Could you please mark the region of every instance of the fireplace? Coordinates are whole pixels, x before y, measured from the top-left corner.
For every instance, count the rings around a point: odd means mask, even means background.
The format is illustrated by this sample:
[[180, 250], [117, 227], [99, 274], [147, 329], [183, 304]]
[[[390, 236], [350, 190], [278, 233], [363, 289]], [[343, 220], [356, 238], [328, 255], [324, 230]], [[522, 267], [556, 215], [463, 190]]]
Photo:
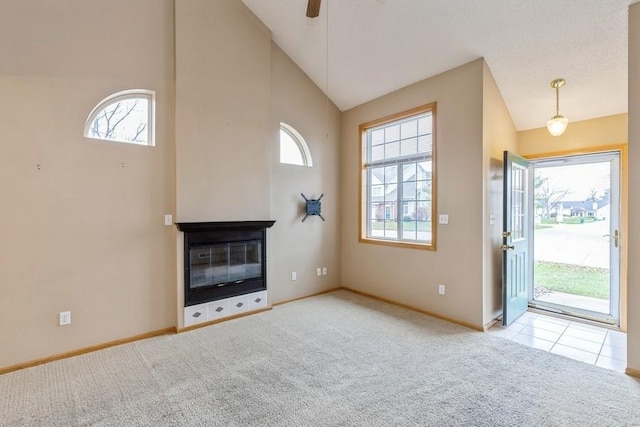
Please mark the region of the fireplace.
[[239, 221], [237, 222], [199, 222], [177, 223], [178, 229], [184, 232], [184, 303], [185, 307], [266, 290], [266, 229], [272, 226], [275, 221]]

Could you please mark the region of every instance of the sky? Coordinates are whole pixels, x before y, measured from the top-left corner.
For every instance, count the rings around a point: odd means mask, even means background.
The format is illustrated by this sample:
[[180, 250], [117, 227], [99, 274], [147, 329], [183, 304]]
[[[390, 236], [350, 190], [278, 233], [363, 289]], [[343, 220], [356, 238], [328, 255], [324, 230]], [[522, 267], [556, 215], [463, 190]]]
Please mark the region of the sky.
[[557, 184], [558, 188], [569, 188], [571, 191], [563, 200], [583, 201], [589, 198], [592, 188], [597, 190], [596, 198], [604, 195], [604, 190], [610, 187], [610, 161], [577, 165], [563, 165], [543, 167], [535, 167], [536, 176], [543, 176], [548, 178], [550, 185]]

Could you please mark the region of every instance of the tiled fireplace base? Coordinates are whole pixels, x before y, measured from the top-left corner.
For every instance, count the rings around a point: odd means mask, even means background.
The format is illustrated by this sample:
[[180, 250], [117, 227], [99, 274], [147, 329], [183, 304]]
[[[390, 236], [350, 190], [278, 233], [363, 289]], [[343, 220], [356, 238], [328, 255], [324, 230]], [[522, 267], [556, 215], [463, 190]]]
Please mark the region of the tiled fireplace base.
[[261, 291], [252, 293], [213, 301], [196, 305], [185, 307], [184, 312], [184, 328], [204, 323], [222, 319], [240, 314], [267, 308], [267, 291]]

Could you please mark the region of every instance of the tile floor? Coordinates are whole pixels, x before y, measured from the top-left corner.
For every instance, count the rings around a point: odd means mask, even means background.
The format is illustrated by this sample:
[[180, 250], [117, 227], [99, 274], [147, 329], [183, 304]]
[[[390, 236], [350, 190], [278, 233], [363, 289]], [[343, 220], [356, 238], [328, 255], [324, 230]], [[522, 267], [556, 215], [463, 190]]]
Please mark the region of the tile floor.
[[488, 333], [539, 349], [568, 357], [608, 369], [624, 372], [626, 365], [627, 340], [626, 333], [578, 322], [531, 312], [527, 312], [505, 329], [500, 322], [490, 329]]

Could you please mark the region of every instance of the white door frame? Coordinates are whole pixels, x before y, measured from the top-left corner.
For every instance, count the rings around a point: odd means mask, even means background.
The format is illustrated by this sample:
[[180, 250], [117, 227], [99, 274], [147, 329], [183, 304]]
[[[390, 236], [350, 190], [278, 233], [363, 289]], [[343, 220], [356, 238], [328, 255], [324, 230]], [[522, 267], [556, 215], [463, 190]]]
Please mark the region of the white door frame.
[[[533, 281], [529, 291], [529, 300], [531, 306], [559, 312], [618, 325], [620, 324], [621, 292], [620, 272], [621, 268], [621, 244], [622, 240], [621, 225], [621, 217], [622, 213], [621, 196], [622, 178], [621, 180], [622, 154], [620, 150], [611, 150], [611, 151], [583, 154], [577, 154], [561, 155], [530, 160], [534, 171], [540, 167], [579, 165], [597, 162], [610, 162], [610, 207], [611, 205], [609, 232], [610, 236], [609, 254], [610, 262], [610, 279], [609, 314], [605, 315], [592, 311], [545, 302], [534, 301], [534, 288]], [[533, 271], [533, 260], [535, 256], [533, 245], [535, 237], [530, 240], [531, 266]], [[535, 206], [531, 202], [529, 216], [533, 218]], [[531, 235], [534, 236], [533, 229], [535, 224], [531, 223]]]

